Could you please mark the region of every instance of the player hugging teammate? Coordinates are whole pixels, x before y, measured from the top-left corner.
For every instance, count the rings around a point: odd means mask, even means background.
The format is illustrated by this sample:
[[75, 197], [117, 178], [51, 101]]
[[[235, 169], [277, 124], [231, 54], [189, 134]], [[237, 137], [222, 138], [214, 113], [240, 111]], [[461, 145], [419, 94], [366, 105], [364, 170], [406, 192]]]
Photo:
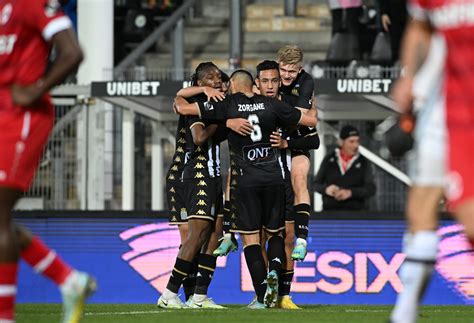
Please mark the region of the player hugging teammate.
[[[249, 307], [254, 308], [277, 307], [289, 309], [298, 309], [289, 296], [294, 266], [293, 260], [304, 261], [310, 211], [309, 196], [306, 182], [310, 164], [309, 149], [318, 149], [319, 138], [315, 129], [317, 112], [312, 99], [314, 85], [311, 77], [301, 67], [302, 51], [295, 46], [285, 46], [278, 52], [278, 61], [265, 61], [258, 65], [255, 84], [258, 90], [253, 91], [253, 76], [245, 70], [235, 71], [230, 78], [229, 94], [226, 98], [216, 84], [205, 84], [212, 76], [202, 74], [200, 79], [198, 69], [209, 66], [217, 76], [219, 70], [211, 63], [201, 63], [196, 72], [199, 81], [192, 87], [179, 91], [173, 108], [180, 114], [177, 133], [176, 152], [168, 175], [167, 188], [171, 223], [179, 224], [182, 243], [167, 289], [159, 299], [158, 306], [165, 308], [203, 307], [222, 308], [206, 297], [207, 287], [201, 291], [200, 283], [196, 281], [194, 296], [190, 298], [195, 268], [193, 261], [199, 249], [209, 243], [198, 258], [198, 272], [204, 268], [213, 269], [206, 273], [209, 277], [215, 268], [214, 256], [225, 255], [237, 248], [233, 233], [239, 233], [243, 242], [245, 255], [256, 293], [256, 299]], [[212, 149], [212, 145], [225, 139], [229, 141], [231, 164], [228, 181], [230, 196], [227, 206], [227, 224], [224, 237], [221, 224], [214, 226], [216, 206], [222, 201], [222, 189], [208, 188], [221, 182], [218, 168], [208, 166], [218, 159], [218, 148]], [[179, 287], [187, 283], [185, 292], [188, 303], [182, 303], [177, 294]], [[217, 236], [221, 236], [219, 249], [215, 243]], [[209, 238], [210, 228], [214, 229], [214, 238]], [[205, 211], [202, 206], [214, 206]], [[291, 168], [292, 163], [297, 165], [297, 170]], [[190, 97], [199, 94], [201, 99]]]

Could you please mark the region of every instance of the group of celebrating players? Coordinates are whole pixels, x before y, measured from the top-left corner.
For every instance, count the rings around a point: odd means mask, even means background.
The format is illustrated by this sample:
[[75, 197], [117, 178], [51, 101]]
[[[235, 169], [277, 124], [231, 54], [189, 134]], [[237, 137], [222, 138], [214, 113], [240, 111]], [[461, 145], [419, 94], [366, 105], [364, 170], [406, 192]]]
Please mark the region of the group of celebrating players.
[[[249, 72], [241, 69], [233, 72], [227, 85], [219, 68], [211, 62], [201, 63], [196, 69], [191, 87], [179, 91], [175, 100], [174, 109], [180, 115], [176, 135], [176, 149], [167, 177], [168, 204], [170, 211], [170, 223], [178, 225], [182, 243], [166, 289], [156, 304], [163, 308], [223, 308], [206, 295], [216, 266], [216, 257], [225, 255], [238, 248], [234, 233], [239, 233], [243, 242], [245, 257], [257, 297], [248, 307], [253, 308], [279, 307], [289, 309], [298, 309], [289, 296], [295, 260], [301, 261], [305, 258], [310, 210], [310, 199], [307, 187], [307, 176], [310, 164], [309, 150], [319, 148], [319, 138], [315, 128], [317, 121], [313, 95], [314, 84], [311, 76], [302, 69], [303, 51], [295, 45], [281, 47], [277, 55], [277, 61], [266, 60], [257, 65], [255, 81]], [[225, 203], [220, 174], [220, 143], [224, 140], [229, 140], [230, 168], [227, 180]], [[182, 284], [187, 303], [178, 298], [178, 291]]]
[[[158, 306], [165, 308], [222, 308], [206, 295], [216, 266], [216, 256], [225, 255], [237, 248], [234, 233], [240, 234], [256, 297], [249, 307], [255, 309], [275, 307], [298, 309], [289, 296], [294, 262], [305, 258], [310, 208], [306, 182], [310, 163], [307, 152], [320, 146], [316, 130], [317, 114], [312, 94], [314, 86], [311, 76], [301, 68], [302, 52], [297, 46], [285, 46], [278, 52], [277, 61], [264, 61], [258, 65], [255, 81], [249, 71], [239, 70], [232, 73], [228, 85], [220, 69], [210, 62], [199, 64], [193, 80], [194, 86], [180, 90], [173, 108], [180, 115], [176, 138], [176, 150], [167, 178], [168, 203], [170, 210], [170, 222], [179, 226], [182, 244], [166, 289], [158, 300]], [[404, 113], [410, 110], [415, 96], [425, 96], [426, 111], [418, 123], [414, 185], [408, 197], [407, 216], [409, 221], [402, 248], [407, 257], [400, 271], [403, 288], [390, 318], [392, 322], [416, 322], [418, 307], [437, 256], [436, 210], [448, 182], [447, 198], [458, 220], [464, 227], [470, 250], [474, 244], [474, 186], [470, 152], [474, 141], [473, 86], [473, 0], [412, 0], [410, 6], [411, 21], [406, 32], [402, 54], [402, 64], [406, 69], [393, 91], [394, 100]], [[0, 131], [0, 322], [13, 323], [19, 258], [23, 259], [39, 273], [49, 278], [58, 285], [64, 300], [63, 322], [79, 322], [85, 300], [97, 288], [91, 275], [73, 269], [37, 237], [12, 221], [11, 210], [31, 182], [54, 121], [54, 110], [48, 91], [76, 68], [82, 59], [82, 53], [69, 20], [61, 12], [58, 1], [0, 1]], [[230, 167], [224, 203], [220, 173], [220, 141], [229, 141]], [[53, 64], [46, 70], [48, 54], [54, 44], [57, 52]], [[186, 295], [186, 303], [182, 303], [177, 293], [182, 284]], [[425, 66], [420, 69], [420, 62], [424, 60], [431, 42], [431, 46]], [[429, 58], [436, 53], [444, 52], [439, 60]], [[467, 282], [472, 282], [472, 274], [465, 277]]]

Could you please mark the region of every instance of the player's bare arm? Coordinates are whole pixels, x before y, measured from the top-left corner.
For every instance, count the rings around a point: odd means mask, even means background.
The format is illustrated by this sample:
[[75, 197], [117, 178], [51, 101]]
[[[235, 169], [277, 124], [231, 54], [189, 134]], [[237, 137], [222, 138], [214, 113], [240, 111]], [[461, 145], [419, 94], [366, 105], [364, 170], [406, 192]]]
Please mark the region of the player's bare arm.
[[316, 116], [304, 113], [301, 113], [301, 117], [298, 123], [300, 125], [306, 126], [309, 127], [315, 127], [317, 123], [317, 119]]
[[48, 91], [54, 86], [62, 82], [67, 75], [76, 68], [83, 59], [83, 54], [72, 29], [67, 29], [55, 34], [52, 39], [53, 44], [57, 51], [58, 55], [51, 68], [47, 74], [35, 84], [31, 84], [27, 86], [21, 86], [16, 84], [12, 86], [12, 98], [15, 103], [22, 106], [29, 106], [39, 99], [42, 95]]
[[208, 101], [214, 100], [215, 101], [222, 101], [225, 97], [225, 93], [221, 91], [218, 89], [213, 88], [209, 86], [193, 86], [185, 88], [184, 88], [180, 90], [177, 92], [177, 96], [180, 96], [184, 98], [188, 98], [203, 93], [207, 96]]
[[179, 96], [177, 98], [176, 96], [174, 103], [174, 107], [173, 107], [176, 112], [181, 115], [199, 115], [199, 107], [197, 103], [188, 103], [183, 97]]
[[429, 24], [425, 22], [415, 20], [411, 20], [408, 25], [406, 31], [402, 44], [401, 61], [404, 68], [403, 74], [396, 83], [392, 91], [391, 95], [398, 107], [401, 113], [407, 113], [411, 111], [413, 99], [412, 90], [413, 80], [416, 73], [421, 66], [427, 56], [432, 30]]
[[208, 139], [212, 137], [216, 131], [218, 125], [214, 124], [209, 125], [206, 127], [201, 123], [195, 123], [190, 128], [193, 139], [194, 144], [198, 146], [200, 146], [205, 143]]

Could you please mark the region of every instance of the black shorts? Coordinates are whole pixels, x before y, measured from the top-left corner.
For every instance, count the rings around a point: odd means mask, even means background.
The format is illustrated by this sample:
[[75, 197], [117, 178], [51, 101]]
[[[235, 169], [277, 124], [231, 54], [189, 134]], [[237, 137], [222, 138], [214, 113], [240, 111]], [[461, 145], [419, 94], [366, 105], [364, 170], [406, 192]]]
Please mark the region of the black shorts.
[[188, 220], [193, 219], [200, 219], [214, 221], [217, 215], [216, 210], [216, 180], [212, 178], [204, 178], [200, 179], [191, 179], [183, 181], [184, 187], [186, 208], [188, 216]]
[[307, 157], [309, 161], [310, 159], [311, 161], [311, 155], [309, 150], [292, 149], [291, 152], [291, 157], [293, 158], [298, 156], [302, 156], [302, 155]]
[[294, 193], [291, 180], [291, 175], [289, 172], [285, 172], [285, 178], [284, 182], [285, 192], [285, 209], [284, 216], [285, 222], [287, 222], [291, 223], [295, 221], [294, 214]]
[[167, 180], [166, 183], [167, 200], [169, 212], [169, 219], [170, 225], [177, 225], [187, 223], [187, 214], [185, 200], [185, 195], [183, 183], [180, 181], [172, 180], [174, 181]]
[[247, 234], [259, 233], [262, 228], [269, 232], [279, 232], [285, 228], [285, 221], [284, 217], [285, 205], [285, 188], [282, 183], [281, 185], [258, 187], [235, 187], [232, 192], [233, 197], [232, 202], [235, 206], [235, 219], [230, 231]]

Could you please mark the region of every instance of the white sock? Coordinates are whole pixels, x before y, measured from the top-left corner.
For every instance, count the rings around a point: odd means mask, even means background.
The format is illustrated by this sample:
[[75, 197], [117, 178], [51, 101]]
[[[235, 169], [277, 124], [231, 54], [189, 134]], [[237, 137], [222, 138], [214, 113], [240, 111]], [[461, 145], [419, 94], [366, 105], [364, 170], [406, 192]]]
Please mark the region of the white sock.
[[167, 300], [177, 297], [177, 293], [175, 293], [167, 289], [166, 288], [162, 295], [163, 298]]
[[193, 297], [193, 302], [200, 303], [204, 301], [207, 297], [207, 295], [198, 294], [194, 294]]
[[78, 271], [74, 270], [73, 269], [69, 275], [68, 275], [64, 281], [59, 287], [60, 291], [64, 294], [68, 294], [69, 292], [77, 290], [78, 288], [79, 279], [81, 279], [80, 275], [81, 275]]
[[398, 295], [396, 303], [391, 315], [391, 322], [415, 323], [418, 315], [418, 307], [427, 282], [431, 274], [436, 256], [438, 243], [439, 239], [435, 231], [420, 231], [412, 235], [411, 239], [404, 239], [404, 251], [407, 257], [400, 270], [400, 277], [403, 284], [403, 291]]

